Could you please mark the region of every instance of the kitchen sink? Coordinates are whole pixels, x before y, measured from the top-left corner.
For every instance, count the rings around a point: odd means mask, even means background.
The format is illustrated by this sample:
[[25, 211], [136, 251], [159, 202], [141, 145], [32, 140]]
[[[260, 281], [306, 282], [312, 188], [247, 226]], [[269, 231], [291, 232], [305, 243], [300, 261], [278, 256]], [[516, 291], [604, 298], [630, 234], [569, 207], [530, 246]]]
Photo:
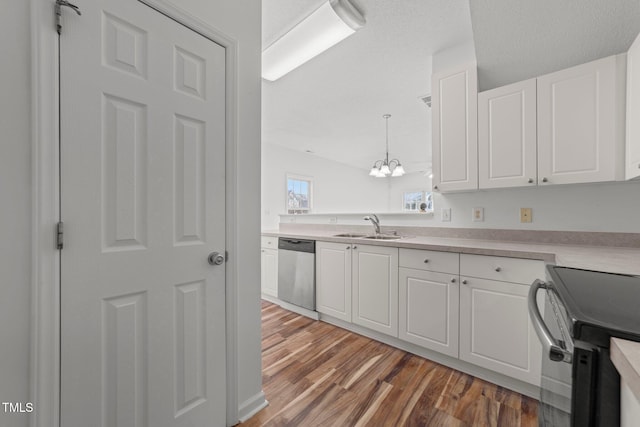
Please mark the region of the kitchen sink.
[[344, 233], [340, 234], [333, 235], [335, 236], [333, 237], [338, 237], [357, 238], [361, 238], [366, 237], [366, 234], [350, 233]]
[[394, 240], [401, 239], [401, 236], [393, 235], [370, 235], [362, 237], [366, 239], [379, 240]]

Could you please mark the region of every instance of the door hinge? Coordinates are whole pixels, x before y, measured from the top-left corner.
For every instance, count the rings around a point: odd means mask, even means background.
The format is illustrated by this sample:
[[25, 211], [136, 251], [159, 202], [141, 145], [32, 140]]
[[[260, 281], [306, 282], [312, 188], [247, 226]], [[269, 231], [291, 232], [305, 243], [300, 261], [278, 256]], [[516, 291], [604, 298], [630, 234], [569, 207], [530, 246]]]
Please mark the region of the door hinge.
[[62, 28], [62, 7], [68, 7], [72, 9], [79, 15], [81, 15], [79, 8], [75, 5], [65, 0], [56, 0], [54, 9], [55, 13], [56, 23], [56, 29], [58, 34], [61, 34]]
[[56, 228], [56, 246], [58, 250], [62, 250], [64, 245], [64, 240], [63, 242], [64, 234], [64, 226], [62, 221], [61, 221], [57, 223]]

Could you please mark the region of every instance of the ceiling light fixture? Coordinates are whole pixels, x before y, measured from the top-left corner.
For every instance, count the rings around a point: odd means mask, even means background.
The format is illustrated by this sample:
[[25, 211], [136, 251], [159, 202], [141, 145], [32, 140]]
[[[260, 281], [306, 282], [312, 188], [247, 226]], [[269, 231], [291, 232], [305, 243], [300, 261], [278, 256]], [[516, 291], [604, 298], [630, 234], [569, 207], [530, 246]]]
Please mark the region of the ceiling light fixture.
[[262, 77], [267, 80], [274, 81], [351, 35], [365, 24], [365, 20], [361, 13], [347, 0], [329, 0], [300, 22], [284, 35], [264, 50], [262, 54]]
[[393, 159], [389, 162], [388, 124], [388, 120], [391, 116], [389, 113], [382, 116], [386, 122], [386, 154], [384, 159], [376, 161], [371, 169], [369, 175], [376, 177], [386, 177], [390, 175], [393, 177], [398, 177], [404, 175], [405, 171], [398, 159]]

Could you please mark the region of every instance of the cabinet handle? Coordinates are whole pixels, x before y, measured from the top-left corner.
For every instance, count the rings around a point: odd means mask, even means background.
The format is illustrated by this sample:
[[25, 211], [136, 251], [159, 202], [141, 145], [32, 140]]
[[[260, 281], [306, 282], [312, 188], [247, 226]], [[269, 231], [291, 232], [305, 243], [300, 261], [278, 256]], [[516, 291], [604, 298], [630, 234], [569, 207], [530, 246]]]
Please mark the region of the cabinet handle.
[[468, 285], [468, 281], [465, 279], [466, 280], [462, 280], [462, 284], [466, 285], [467, 283]]
[[640, 170], [640, 164], [639, 162], [638, 167]]
[[351, 249], [351, 246], [347, 246], [346, 248], [347, 250]]
[[260, 251], [264, 253], [266, 251], [263, 249]]
[[542, 182], [546, 182], [544, 183], [548, 182], [548, 179], [546, 177], [543, 177]]
[[456, 279], [455, 278], [451, 278], [450, 282], [451, 280], [451, 283], [455, 283], [456, 281]]
[[429, 259], [425, 259], [424, 262], [424, 263], [428, 263], [429, 261]]
[[438, 186], [436, 185], [432, 188], [434, 188], [434, 190], [438, 190]]
[[357, 249], [357, 246], [355, 245], [354, 244], [353, 249]]
[[532, 178], [529, 178], [527, 182], [531, 184], [532, 183], [534, 182]]
[[496, 273], [497, 272], [500, 272], [501, 270], [501, 266], [500, 268], [499, 266], [495, 268]]

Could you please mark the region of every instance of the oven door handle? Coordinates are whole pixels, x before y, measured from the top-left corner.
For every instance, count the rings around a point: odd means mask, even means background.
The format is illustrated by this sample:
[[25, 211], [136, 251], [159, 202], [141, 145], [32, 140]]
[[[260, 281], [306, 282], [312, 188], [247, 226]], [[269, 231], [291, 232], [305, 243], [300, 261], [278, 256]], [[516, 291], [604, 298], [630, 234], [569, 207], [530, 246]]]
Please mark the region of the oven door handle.
[[553, 361], [563, 361], [569, 363], [572, 361], [572, 353], [566, 350], [551, 334], [540, 313], [537, 303], [537, 292], [541, 289], [549, 289], [548, 285], [543, 281], [536, 279], [531, 286], [528, 295], [528, 309], [530, 318], [533, 326], [545, 350], [548, 349], [549, 359]]

